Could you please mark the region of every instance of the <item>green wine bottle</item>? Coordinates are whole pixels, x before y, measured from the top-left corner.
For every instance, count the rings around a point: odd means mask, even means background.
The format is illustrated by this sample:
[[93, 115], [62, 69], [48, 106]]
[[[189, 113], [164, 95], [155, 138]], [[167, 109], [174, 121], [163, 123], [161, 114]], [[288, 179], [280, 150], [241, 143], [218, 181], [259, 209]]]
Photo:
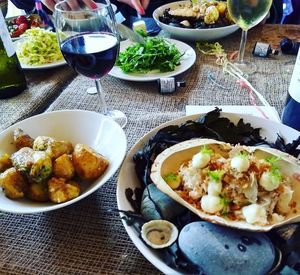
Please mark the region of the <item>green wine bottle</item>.
[[24, 91], [27, 87], [25, 76], [22, 70], [11, 40], [10, 36], [5, 23], [5, 20], [1, 11], [0, 12], [0, 99], [13, 97], [19, 94]]

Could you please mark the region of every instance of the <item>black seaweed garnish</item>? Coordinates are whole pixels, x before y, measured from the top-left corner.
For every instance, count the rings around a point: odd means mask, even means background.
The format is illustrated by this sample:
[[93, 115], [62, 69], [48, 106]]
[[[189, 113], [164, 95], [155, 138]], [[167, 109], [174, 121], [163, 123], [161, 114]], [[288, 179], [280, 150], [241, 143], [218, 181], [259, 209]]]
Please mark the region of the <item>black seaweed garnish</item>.
[[[125, 195], [127, 199], [128, 200], [135, 211], [136, 213], [140, 213], [141, 204], [142, 196], [143, 192], [141, 188], [135, 188], [134, 191], [130, 188], [127, 188], [125, 191]], [[134, 198], [135, 196], [135, 200]]]
[[172, 267], [178, 269], [176, 270], [181, 271], [184, 273], [189, 272], [189, 274], [199, 274], [204, 275], [203, 271], [197, 266], [191, 263], [185, 259], [180, 250], [176, 241], [173, 245], [167, 248], [162, 251], [163, 252], [162, 257], [164, 262], [168, 265]]
[[136, 223], [140, 227], [147, 221], [141, 214], [128, 210], [128, 211], [116, 209], [108, 209], [108, 212], [114, 212], [123, 213], [122, 219], [126, 221], [127, 225], [131, 226]]
[[134, 155], [133, 159], [135, 163], [135, 169], [138, 177], [142, 184], [145, 186], [151, 183], [150, 175], [151, 167], [157, 155], [169, 147], [183, 141], [195, 138], [210, 138], [234, 144], [240, 144], [250, 146], [266, 145], [275, 148], [292, 155], [298, 158], [300, 150], [296, 148], [300, 145], [300, 137], [291, 143], [287, 144], [279, 134], [275, 142], [268, 141], [260, 135], [260, 128], [253, 128], [250, 123], [245, 123], [243, 119], [240, 119], [236, 125], [227, 118], [220, 117], [220, 113], [221, 109], [217, 108], [216, 109], [199, 118], [197, 121], [188, 121], [180, 125], [174, 125], [168, 126], [158, 131], [148, 142], [145, 146]]

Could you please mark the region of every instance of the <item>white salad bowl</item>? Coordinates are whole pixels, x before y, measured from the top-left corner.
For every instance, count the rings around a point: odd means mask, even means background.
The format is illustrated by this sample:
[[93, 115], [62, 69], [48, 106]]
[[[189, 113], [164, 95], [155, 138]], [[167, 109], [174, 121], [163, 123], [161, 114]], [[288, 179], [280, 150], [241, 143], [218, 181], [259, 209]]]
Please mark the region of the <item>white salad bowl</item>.
[[6, 153], [11, 154], [17, 150], [13, 142], [13, 133], [16, 128], [21, 128], [24, 132], [28, 134], [33, 138], [40, 136], [48, 136], [60, 140], [70, 141], [74, 145], [78, 143], [86, 144], [97, 152], [101, 154], [109, 160], [109, 166], [99, 178], [92, 182], [81, 184], [80, 182], [82, 192], [79, 196], [69, 201], [63, 203], [57, 204], [49, 202], [36, 202], [25, 198], [17, 200], [13, 200], [6, 197], [4, 193], [0, 190], [0, 211], [23, 214], [28, 213], [46, 212], [64, 207], [72, 204], [86, 197], [94, 192], [104, 184], [111, 178], [121, 165], [126, 152], [127, 144], [125, 133], [117, 123], [101, 114], [95, 112], [79, 110], [66, 110], [40, 114], [16, 123], [0, 133], [0, 155]]

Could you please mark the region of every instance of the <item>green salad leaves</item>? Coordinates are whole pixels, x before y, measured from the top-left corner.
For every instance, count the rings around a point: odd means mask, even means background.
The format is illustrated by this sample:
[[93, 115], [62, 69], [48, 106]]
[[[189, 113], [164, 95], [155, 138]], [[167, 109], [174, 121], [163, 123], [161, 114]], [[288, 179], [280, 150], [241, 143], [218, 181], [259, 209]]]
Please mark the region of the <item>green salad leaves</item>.
[[145, 44], [137, 43], [133, 44], [129, 46], [126, 50], [120, 53], [116, 65], [118, 66], [126, 73], [146, 73], [153, 70], [158, 70], [161, 72], [175, 71], [176, 66], [180, 65], [180, 59], [183, 54], [177, 49], [176, 45], [169, 42], [161, 37], [155, 37], [151, 38], [145, 38]]

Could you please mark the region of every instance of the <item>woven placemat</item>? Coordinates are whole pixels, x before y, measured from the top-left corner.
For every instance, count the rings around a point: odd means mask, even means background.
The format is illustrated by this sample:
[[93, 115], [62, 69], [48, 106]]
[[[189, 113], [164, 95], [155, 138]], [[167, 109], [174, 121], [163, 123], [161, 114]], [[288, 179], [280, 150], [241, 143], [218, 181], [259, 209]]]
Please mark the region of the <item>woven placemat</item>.
[[[117, 208], [116, 193], [117, 172], [105, 185], [88, 197], [77, 203], [66, 208], [47, 213], [32, 215], [17, 215], [5, 214], [1, 215], [0, 231], [1, 229], [0, 272], [14, 274], [144, 274], [160, 274], [158, 270], [144, 258], [128, 237], [118, 214], [108, 212], [109, 208]], [[147, 132], [162, 123], [185, 115], [185, 105], [216, 105], [237, 104], [250, 105], [249, 95], [238, 85], [234, 79], [223, 75], [222, 70], [215, 63], [215, 58], [199, 55], [196, 62], [190, 70], [177, 78], [186, 81], [187, 86], [170, 95], [160, 95], [155, 82], [147, 83], [137, 83], [124, 81], [107, 76], [102, 79], [102, 84], [108, 106], [113, 109], [118, 109], [127, 114], [128, 123], [125, 129], [129, 148]], [[250, 77], [250, 81], [278, 111], [282, 111], [291, 74], [293, 57], [278, 56], [270, 59], [250, 58], [258, 66], [258, 73]], [[102, 108], [97, 96], [87, 94], [86, 89], [95, 85], [92, 81], [78, 75], [46, 110], [47, 112], [65, 109], [80, 109], [101, 112]], [[232, 51], [238, 48], [239, 40], [239, 32], [232, 39], [223, 40], [225, 50]], [[209, 74], [213, 76], [223, 88], [208, 79]], [[283, 61], [288, 63], [283, 67]]]
[[1, 131], [16, 122], [33, 115], [43, 112], [46, 106], [48, 106], [59, 94], [62, 90], [76, 75], [68, 66], [62, 66], [64, 67], [54, 68], [49, 70], [29, 71], [26, 72], [26, 77], [28, 88], [18, 96], [8, 99], [0, 99], [0, 110], [1, 114], [0, 119], [0, 131]]

